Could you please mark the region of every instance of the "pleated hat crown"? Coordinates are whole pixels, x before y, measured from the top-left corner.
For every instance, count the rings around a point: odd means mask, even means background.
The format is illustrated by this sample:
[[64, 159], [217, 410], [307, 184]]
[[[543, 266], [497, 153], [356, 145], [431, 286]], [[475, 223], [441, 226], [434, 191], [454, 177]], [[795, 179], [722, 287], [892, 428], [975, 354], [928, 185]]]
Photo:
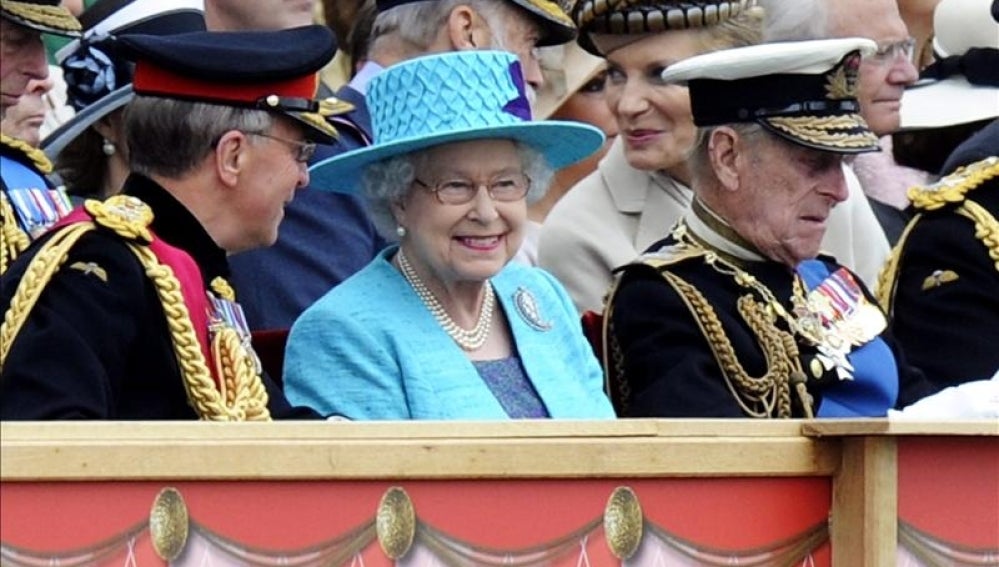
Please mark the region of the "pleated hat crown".
[[388, 68], [370, 82], [366, 100], [372, 121], [374, 145], [336, 156], [314, 165], [310, 170], [313, 186], [344, 192], [357, 191], [360, 170], [373, 162], [450, 142], [483, 139], [509, 139], [522, 142], [542, 153], [552, 167], [559, 168], [584, 158], [603, 144], [603, 135], [598, 129], [581, 123], [554, 121], [531, 122], [531, 111], [520, 64], [512, 54], [499, 51], [461, 51], [418, 57]]

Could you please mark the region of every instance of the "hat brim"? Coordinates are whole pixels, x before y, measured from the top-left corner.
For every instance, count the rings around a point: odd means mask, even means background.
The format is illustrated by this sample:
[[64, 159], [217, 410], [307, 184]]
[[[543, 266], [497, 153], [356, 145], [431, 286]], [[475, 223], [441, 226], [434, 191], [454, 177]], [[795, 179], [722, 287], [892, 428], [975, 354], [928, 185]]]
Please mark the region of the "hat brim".
[[604, 137], [600, 130], [588, 124], [565, 121], [538, 121], [462, 131], [452, 131], [400, 140], [361, 148], [318, 162], [310, 167], [310, 186], [319, 190], [344, 193], [357, 193], [361, 187], [361, 175], [365, 167], [382, 160], [449, 143], [487, 139], [507, 139], [521, 142], [538, 151], [544, 156], [550, 166], [556, 170], [586, 158], [603, 145]]
[[3, 0], [2, 7], [2, 16], [20, 25], [45, 33], [60, 35], [68, 37], [77, 37], [81, 35], [82, 26], [75, 16], [65, 7], [59, 6], [42, 5], [14, 0]]
[[770, 132], [798, 145], [822, 151], [844, 154], [853, 154], [880, 151], [878, 138], [869, 128], [865, 121], [859, 114], [852, 113], [842, 115], [818, 117], [814, 116], [776, 116], [760, 118], [756, 121]]
[[543, 31], [543, 35], [538, 42], [537, 46], [548, 46], [566, 43], [574, 39], [577, 33], [576, 27], [572, 20], [562, 9], [559, 4], [551, 0], [513, 0], [513, 3], [526, 10], [538, 18]]
[[135, 97], [130, 83], [112, 92], [79, 111], [69, 120], [53, 131], [41, 141], [40, 146], [50, 160], [55, 161], [57, 157], [69, 144], [83, 133], [86, 129], [112, 112], [125, 106]]
[[906, 130], [937, 128], [969, 123], [999, 117], [999, 88], [991, 86], [980, 86], [971, 84], [963, 77], [951, 77], [946, 79], [922, 84], [918, 83], [905, 91], [901, 100], [901, 129]]

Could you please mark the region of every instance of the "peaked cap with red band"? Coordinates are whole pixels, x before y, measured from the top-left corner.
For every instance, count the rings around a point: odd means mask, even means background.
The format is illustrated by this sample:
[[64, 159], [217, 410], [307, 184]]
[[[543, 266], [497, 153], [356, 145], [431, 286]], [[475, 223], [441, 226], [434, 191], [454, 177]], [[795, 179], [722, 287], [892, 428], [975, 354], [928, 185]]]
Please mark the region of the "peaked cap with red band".
[[276, 31], [219, 32], [205, 31], [159, 36], [135, 34], [119, 37], [123, 55], [136, 61], [133, 85], [136, 94], [259, 109], [286, 115], [304, 125], [308, 137], [321, 142], [331, 142], [337, 133], [326, 117], [349, 110], [350, 106], [335, 100], [314, 100], [318, 85], [318, 71], [331, 60], [336, 48], [333, 34], [326, 26], [312, 25]]

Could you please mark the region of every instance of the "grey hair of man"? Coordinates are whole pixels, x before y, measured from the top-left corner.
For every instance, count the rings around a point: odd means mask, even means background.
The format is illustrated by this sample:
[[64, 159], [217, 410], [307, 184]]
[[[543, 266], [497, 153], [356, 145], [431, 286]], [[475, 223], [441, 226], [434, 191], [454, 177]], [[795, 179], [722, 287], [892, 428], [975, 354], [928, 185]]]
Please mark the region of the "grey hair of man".
[[812, 0], [759, 0], [759, 4], [764, 10], [763, 42], [774, 42], [822, 39], [829, 37], [828, 11], [826, 5], [828, 1]]
[[494, 39], [494, 45], [488, 47], [503, 49], [502, 40], [505, 36], [503, 11], [514, 9], [497, 0], [426, 0], [399, 5], [376, 16], [369, 41], [369, 53], [372, 59], [377, 60], [384, 45], [390, 38], [404, 42], [409, 47], [410, 57], [427, 53], [444, 26], [453, 9], [462, 5], [471, 7], [486, 21]]
[[157, 97], [136, 96], [126, 109], [125, 128], [131, 170], [145, 175], [157, 175], [170, 178], [178, 178], [191, 171], [204, 160], [221, 137], [228, 131], [237, 130], [245, 132], [267, 132], [271, 127], [275, 117], [268, 111]]
[[[390, 240], [395, 240], [397, 223], [392, 211], [392, 204], [401, 202], [407, 193], [414, 188], [415, 173], [429, 165], [430, 149], [424, 149], [371, 164], [363, 171], [362, 182], [364, 194], [368, 201], [370, 218], [382, 236]], [[515, 142], [524, 173], [530, 180], [530, 186], [526, 199], [528, 204], [534, 203], [544, 195], [554, 175], [554, 170], [540, 152], [523, 143]]]
[[[711, 163], [710, 152], [710, 140], [711, 134], [718, 126], [698, 128], [694, 143], [688, 154], [687, 164], [691, 174], [695, 191], [697, 187], [713, 183], [717, 178]], [[725, 125], [733, 129], [748, 146], [765, 143], [765, 138], [772, 136], [763, 126], [757, 123], [734, 123]]]

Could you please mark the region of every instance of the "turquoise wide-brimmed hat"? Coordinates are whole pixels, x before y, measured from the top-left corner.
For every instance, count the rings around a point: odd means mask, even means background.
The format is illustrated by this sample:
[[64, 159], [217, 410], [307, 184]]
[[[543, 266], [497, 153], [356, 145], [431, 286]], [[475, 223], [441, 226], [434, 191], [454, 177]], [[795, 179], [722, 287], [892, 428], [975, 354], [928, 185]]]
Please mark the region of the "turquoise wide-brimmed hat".
[[576, 162], [590, 155], [602, 145], [604, 138], [601, 130], [586, 124], [564, 121], [531, 121], [531, 113], [520, 64], [514, 55], [500, 51], [460, 51], [415, 58], [390, 67], [372, 80], [367, 91], [366, 100], [372, 121], [374, 144], [338, 155], [310, 166], [311, 187], [329, 191], [352, 193], [360, 188], [361, 173], [365, 167], [385, 159], [452, 142], [486, 139], [508, 139], [521, 142], [539, 151], [553, 168], [557, 169]]

